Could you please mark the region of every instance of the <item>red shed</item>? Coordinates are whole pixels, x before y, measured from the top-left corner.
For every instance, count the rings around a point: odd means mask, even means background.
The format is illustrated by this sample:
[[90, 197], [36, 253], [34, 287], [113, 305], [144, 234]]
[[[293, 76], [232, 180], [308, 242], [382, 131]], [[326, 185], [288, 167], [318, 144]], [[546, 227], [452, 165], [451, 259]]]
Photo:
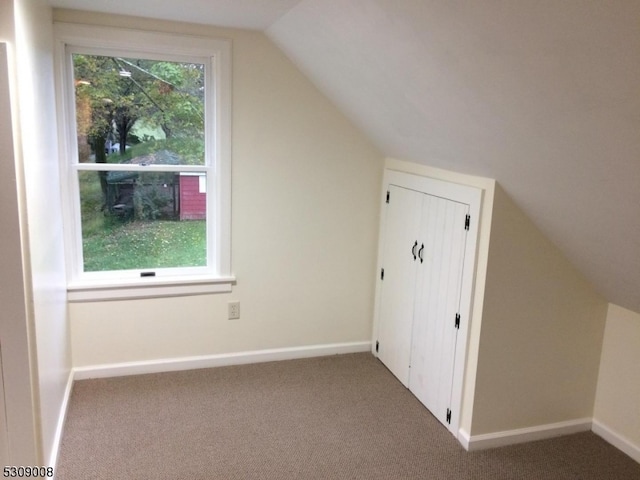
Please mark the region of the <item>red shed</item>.
[[206, 218], [206, 178], [205, 174], [193, 173], [180, 173], [180, 220], [201, 220]]

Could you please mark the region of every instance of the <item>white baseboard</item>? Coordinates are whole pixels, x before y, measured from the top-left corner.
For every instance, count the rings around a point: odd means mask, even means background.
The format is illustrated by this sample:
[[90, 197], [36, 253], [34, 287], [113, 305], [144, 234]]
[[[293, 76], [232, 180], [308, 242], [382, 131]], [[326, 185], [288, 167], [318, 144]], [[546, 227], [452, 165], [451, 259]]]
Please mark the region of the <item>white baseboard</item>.
[[617, 433], [613, 430], [597, 420], [593, 419], [592, 431], [597, 435], [601, 437], [606, 441], [629, 456], [638, 463], [640, 463], [640, 446], [635, 445], [627, 438]]
[[550, 438], [592, 430], [592, 418], [583, 418], [574, 420], [525, 428], [471, 436], [463, 429], [459, 430], [458, 440], [467, 451], [474, 451], [483, 449], [500, 447], [515, 444]]
[[47, 466], [52, 467], [55, 473], [59, 451], [63, 432], [67, 414], [69, 402], [73, 386], [74, 376], [73, 370], [69, 372], [68, 380], [65, 389], [63, 401], [61, 406], [55, 433], [54, 439], [49, 456]]
[[73, 369], [74, 379], [78, 380], [93, 378], [100, 378], [186, 370], [224, 366], [306, 358], [350, 353], [371, 352], [371, 341], [358, 342], [307, 346], [232, 353], [225, 354], [185, 357], [134, 362], [78, 367]]

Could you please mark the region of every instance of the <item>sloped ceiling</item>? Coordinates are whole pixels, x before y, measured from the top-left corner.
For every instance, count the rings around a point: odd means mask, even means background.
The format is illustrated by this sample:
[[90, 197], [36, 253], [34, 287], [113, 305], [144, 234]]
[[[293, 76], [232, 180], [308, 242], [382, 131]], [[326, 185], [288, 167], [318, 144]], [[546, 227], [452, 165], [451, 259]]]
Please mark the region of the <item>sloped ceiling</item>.
[[189, 0], [171, 1], [149, 0], [49, 0], [50, 5], [55, 7], [143, 17], [188, 22], [247, 29], [264, 30], [300, 1], [298, 0]]
[[572, 0], [473, 1], [459, 0], [258, 0], [237, 2], [230, 0], [185, 0], [159, 8], [153, 0], [96, 2], [85, 0], [51, 0], [54, 6], [90, 9], [97, 5], [114, 13], [149, 16], [265, 30], [266, 34], [361, 128], [385, 155], [451, 170], [495, 178], [522, 209], [609, 301], [640, 313], [640, 3], [636, 0], [596, 1]]

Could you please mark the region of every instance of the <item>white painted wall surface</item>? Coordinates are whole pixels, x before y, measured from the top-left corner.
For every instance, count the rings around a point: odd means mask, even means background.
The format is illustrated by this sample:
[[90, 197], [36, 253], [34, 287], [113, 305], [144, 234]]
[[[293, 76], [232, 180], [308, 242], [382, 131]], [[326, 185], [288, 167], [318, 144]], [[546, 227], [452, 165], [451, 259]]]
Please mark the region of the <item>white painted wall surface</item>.
[[[380, 187], [384, 160], [373, 146], [296, 68], [262, 33], [67, 11], [54, 11], [55, 20], [217, 36], [231, 39], [233, 52], [232, 197], [232, 269], [238, 281], [231, 294], [74, 304], [70, 305], [73, 364], [79, 367], [126, 362], [371, 340]], [[241, 301], [241, 319], [227, 321], [227, 303], [232, 300]]]
[[533, 224], [498, 185], [495, 197], [479, 349], [471, 434], [478, 435], [570, 421], [592, 417], [607, 304], [560, 252]]
[[[594, 432], [604, 434], [605, 438], [640, 462], [640, 314], [609, 303], [598, 381], [594, 415]], [[600, 432], [596, 429], [597, 423], [609, 432]]]
[[61, 201], [57, 147], [56, 112], [53, 79], [52, 38], [52, 10], [46, 0], [24, 0], [16, 3], [16, 35], [19, 105], [22, 145], [22, 157], [27, 213], [23, 227], [28, 237], [28, 246], [25, 253], [31, 305], [37, 351], [37, 380], [39, 389], [38, 420], [43, 452], [42, 463], [51, 464], [55, 461], [57, 442], [62, 426], [71, 362], [66, 296], [66, 285], [61, 210]]

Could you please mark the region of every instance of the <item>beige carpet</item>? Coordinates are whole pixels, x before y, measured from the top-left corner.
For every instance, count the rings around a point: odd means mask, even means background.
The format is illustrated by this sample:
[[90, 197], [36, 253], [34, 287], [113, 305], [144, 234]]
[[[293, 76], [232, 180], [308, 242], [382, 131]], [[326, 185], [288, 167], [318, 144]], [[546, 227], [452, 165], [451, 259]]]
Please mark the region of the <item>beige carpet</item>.
[[586, 433], [510, 447], [471, 453], [465, 452], [455, 439], [371, 354], [356, 354], [321, 358], [119, 378], [79, 381], [74, 386], [56, 474], [57, 480], [94, 479], [370, 479], [531, 479], [629, 480], [640, 479], [640, 465], [593, 434]]

